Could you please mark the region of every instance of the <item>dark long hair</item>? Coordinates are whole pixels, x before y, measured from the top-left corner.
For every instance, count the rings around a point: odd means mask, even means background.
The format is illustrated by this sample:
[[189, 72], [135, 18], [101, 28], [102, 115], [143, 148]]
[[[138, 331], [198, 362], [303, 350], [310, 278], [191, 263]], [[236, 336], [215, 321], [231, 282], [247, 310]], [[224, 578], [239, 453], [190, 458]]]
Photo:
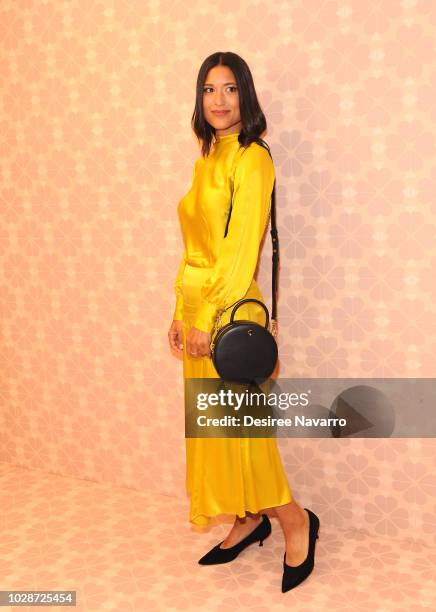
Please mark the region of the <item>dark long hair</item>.
[[228, 66], [234, 74], [238, 88], [241, 121], [242, 125], [238, 140], [241, 146], [247, 146], [252, 142], [264, 143], [260, 136], [266, 131], [267, 126], [265, 117], [258, 100], [251, 72], [246, 62], [238, 55], [232, 52], [216, 52], [205, 59], [200, 68], [197, 79], [195, 108], [191, 120], [192, 128], [198, 139], [202, 143], [201, 152], [203, 156], [208, 156], [215, 134], [215, 129], [205, 119], [203, 111], [203, 92], [205, 80], [210, 69], [218, 65]]

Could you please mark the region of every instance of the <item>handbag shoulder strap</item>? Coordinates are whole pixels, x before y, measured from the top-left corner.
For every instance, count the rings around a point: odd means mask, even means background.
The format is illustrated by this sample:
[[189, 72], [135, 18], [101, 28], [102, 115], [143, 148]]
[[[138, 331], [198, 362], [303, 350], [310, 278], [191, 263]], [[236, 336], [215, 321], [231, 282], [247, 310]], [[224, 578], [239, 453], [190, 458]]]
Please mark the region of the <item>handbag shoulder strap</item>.
[[[275, 178], [274, 181], [271, 197], [271, 209], [270, 207], [271, 225], [270, 233], [271, 235], [273, 252], [272, 253], [272, 300], [271, 323], [273, 335], [276, 331], [277, 313], [277, 297], [278, 279], [279, 257], [279, 247], [278, 232], [276, 224], [275, 182]], [[226, 237], [232, 210], [233, 198], [233, 188], [232, 190], [232, 199], [230, 204], [230, 208], [225, 229], [224, 237]], [[272, 160], [272, 156], [268, 144], [263, 139], [259, 138], [255, 142], [267, 149], [267, 150]], [[233, 168], [232, 166], [232, 178], [233, 176]]]

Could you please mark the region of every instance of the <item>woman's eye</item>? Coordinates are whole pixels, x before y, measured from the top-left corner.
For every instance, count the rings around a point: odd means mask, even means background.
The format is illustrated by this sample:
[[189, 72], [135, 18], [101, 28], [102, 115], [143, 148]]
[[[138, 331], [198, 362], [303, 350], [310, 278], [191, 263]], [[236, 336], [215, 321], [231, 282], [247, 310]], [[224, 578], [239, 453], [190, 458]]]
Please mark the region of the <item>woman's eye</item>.
[[[237, 87], [235, 86], [229, 86], [227, 89], [236, 91], [237, 89]], [[210, 90], [214, 88], [208, 87], [207, 87], [203, 89], [203, 92], [206, 93]]]

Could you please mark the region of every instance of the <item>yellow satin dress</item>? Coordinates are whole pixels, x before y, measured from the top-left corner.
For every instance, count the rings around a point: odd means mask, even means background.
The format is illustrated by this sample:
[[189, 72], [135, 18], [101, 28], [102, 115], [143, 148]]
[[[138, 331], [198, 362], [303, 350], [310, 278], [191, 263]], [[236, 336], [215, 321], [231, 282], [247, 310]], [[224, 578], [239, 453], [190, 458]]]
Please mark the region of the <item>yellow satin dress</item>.
[[[193, 357], [186, 353], [186, 334], [192, 326], [206, 332], [211, 332], [218, 309], [222, 309], [245, 297], [252, 297], [264, 301], [254, 276], [257, 267], [260, 244], [269, 219], [271, 194], [275, 176], [273, 163], [267, 151], [260, 144], [252, 143], [246, 148], [239, 147], [238, 132], [218, 138], [207, 157], [200, 156], [195, 163], [191, 188], [179, 202], [177, 210], [184, 243], [184, 250], [174, 285], [176, 302], [173, 318], [183, 322], [183, 378], [219, 378], [210, 356]], [[247, 511], [254, 513], [266, 508], [282, 505], [293, 500], [282, 464], [275, 438], [210, 438], [186, 438], [186, 490], [190, 497], [190, 522], [196, 525], [207, 525], [211, 517], [221, 514], [230, 514], [244, 517]], [[236, 317], [255, 321], [264, 324], [265, 315], [261, 307], [253, 303], [246, 303], [237, 310]], [[227, 235], [223, 238], [230, 206], [232, 186], [233, 190], [233, 205]], [[228, 323], [232, 307], [222, 315], [222, 324]]]

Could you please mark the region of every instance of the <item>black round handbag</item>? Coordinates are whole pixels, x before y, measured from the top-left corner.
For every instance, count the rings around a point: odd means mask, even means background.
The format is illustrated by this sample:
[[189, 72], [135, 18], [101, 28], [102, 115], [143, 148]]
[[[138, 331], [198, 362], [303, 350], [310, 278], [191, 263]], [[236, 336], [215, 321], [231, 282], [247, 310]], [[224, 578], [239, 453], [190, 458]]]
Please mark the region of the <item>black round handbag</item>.
[[[268, 309], [264, 303], [254, 298], [242, 298], [233, 305], [229, 323], [221, 326], [221, 314], [230, 307], [219, 310], [212, 333], [210, 349], [215, 369], [223, 380], [238, 382], [251, 382], [260, 383], [268, 379], [274, 370], [278, 359], [278, 349], [275, 337], [277, 333], [277, 302], [276, 298], [279, 255], [278, 234], [276, 224], [275, 197], [275, 180], [271, 197], [271, 234], [273, 247], [272, 260], [272, 308], [271, 325]], [[262, 306], [265, 312], [266, 318], [264, 326], [253, 321], [243, 320], [234, 320], [234, 316], [238, 308], [245, 302], [255, 302]], [[226, 236], [232, 208], [231, 203], [224, 236]], [[262, 141], [267, 149], [270, 155], [269, 147]]]

